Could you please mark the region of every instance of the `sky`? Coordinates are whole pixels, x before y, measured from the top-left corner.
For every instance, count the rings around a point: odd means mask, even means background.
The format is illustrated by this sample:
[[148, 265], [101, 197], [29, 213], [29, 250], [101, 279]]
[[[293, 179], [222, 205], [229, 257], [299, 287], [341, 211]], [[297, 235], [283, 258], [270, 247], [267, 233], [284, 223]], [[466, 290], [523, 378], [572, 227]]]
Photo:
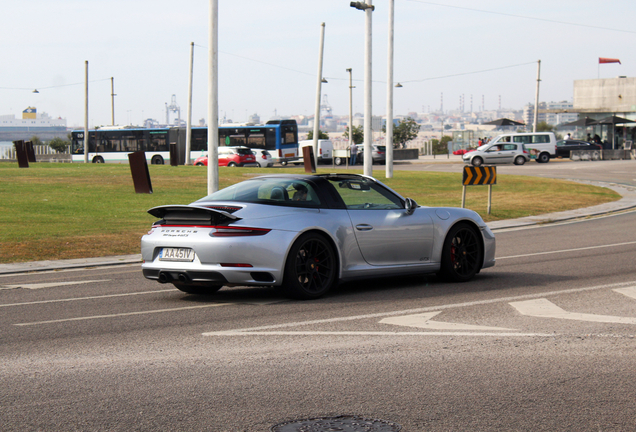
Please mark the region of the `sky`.
[[[475, 111], [502, 108], [519, 109], [535, 100], [537, 61], [541, 60], [540, 101], [572, 101], [574, 80], [636, 76], [636, 62], [634, 56], [636, 4], [633, 0], [535, 0], [531, 1], [469, 0], [395, 0], [394, 81], [404, 86], [394, 89], [394, 115], [440, 110], [442, 95], [444, 111], [459, 109], [461, 97], [465, 111]], [[140, 124], [148, 117], [165, 123], [167, 107], [174, 97], [184, 120], [187, 112], [190, 47], [194, 41], [193, 124], [207, 118], [209, 0], [122, 0], [4, 1], [0, 18], [0, 115], [22, 116], [22, 111], [30, 106], [55, 118], [65, 118], [69, 127], [83, 125], [85, 62], [89, 62], [89, 126], [111, 125], [111, 76], [114, 80], [115, 124]], [[331, 105], [333, 115], [348, 115], [349, 87], [347, 68], [353, 68], [353, 112], [364, 112], [365, 13], [350, 7], [349, 0], [218, 0], [219, 117], [243, 123], [254, 113], [264, 122], [276, 115], [284, 118], [293, 115], [313, 115], [316, 95], [321, 24], [325, 23], [323, 74], [328, 83], [322, 85], [323, 102]], [[372, 84], [373, 115], [387, 114], [388, 0], [375, 0], [373, 13]], [[618, 58], [622, 64], [598, 64], [599, 57]]]

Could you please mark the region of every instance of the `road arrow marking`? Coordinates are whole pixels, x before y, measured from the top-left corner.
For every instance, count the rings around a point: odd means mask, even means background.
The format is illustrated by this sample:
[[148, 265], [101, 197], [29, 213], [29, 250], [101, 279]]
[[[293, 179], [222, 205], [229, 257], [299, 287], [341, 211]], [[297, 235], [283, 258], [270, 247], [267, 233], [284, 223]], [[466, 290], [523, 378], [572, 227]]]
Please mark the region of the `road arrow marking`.
[[612, 316], [570, 312], [566, 311], [544, 298], [532, 300], [508, 303], [523, 315], [544, 318], [553, 318], [592, 322], [626, 324], [636, 324], [636, 318]]
[[487, 331], [517, 331], [513, 329], [473, 325], [458, 323], [431, 321], [431, 318], [441, 313], [443, 311], [437, 311], [435, 312], [431, 312], [419, 314], [403, 316], [385, 318], [380, 321], [380, 323], [419, 328], [435, 330], [448, 330], [455, 331], [464, 330]]
[[636, 299], [636, 287], [626, 287], [628, 288], [614, 289], [613, 291], [617, 292], [626, 296]]

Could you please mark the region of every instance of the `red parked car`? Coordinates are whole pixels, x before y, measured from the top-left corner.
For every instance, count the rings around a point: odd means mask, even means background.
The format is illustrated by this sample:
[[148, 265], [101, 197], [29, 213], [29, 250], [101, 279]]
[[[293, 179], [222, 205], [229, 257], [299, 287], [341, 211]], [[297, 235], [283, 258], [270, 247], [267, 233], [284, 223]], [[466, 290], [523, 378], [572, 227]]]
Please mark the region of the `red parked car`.
[[[248, 147], [232, 147], [220, 146], [218, 149], [218, 166], [236, 167], [251, 166], [256, 167], [260, 165], [256, 162], [256, 157]], [[195, 160], [194, 165], [201, 166], [208, 166], [208, 155], [199, 157]]]

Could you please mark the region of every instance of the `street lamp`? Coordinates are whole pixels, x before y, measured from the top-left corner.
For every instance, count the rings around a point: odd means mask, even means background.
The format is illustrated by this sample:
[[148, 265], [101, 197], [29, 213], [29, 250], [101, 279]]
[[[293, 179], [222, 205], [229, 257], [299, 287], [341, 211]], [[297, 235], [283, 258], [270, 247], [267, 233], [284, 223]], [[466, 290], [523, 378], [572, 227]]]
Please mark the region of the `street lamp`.
[[364, 165], [363, 173], [367, 176], [372, 176], [372, 87], [372, 12], [375, 8], [372, 4], [372, 0], [368, 0], [365, 2], [351, 2], [349, 6], [364, 11], [366, 16], [365, 25], [365, 59], [364, 82], [365, 93], [364, 100]]
[[375, 9], [374, 5], [367, 4], [363, 2], [350, 2], [350, 6], [359, 10], [367, 11], [365, 10], [370, 9], [372, 10], [370, 11], [374, 11]]

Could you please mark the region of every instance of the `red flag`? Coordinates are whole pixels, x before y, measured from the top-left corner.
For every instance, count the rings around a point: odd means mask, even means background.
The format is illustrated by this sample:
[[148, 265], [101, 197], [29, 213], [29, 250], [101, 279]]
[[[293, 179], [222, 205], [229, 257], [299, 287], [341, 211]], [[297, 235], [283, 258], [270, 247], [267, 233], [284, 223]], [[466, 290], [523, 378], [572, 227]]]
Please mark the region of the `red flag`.
[[599, 64], [612, 63], [617, 63], [621, 64], [620, 60], [619, 59], [607, 58], [599, 58]]

